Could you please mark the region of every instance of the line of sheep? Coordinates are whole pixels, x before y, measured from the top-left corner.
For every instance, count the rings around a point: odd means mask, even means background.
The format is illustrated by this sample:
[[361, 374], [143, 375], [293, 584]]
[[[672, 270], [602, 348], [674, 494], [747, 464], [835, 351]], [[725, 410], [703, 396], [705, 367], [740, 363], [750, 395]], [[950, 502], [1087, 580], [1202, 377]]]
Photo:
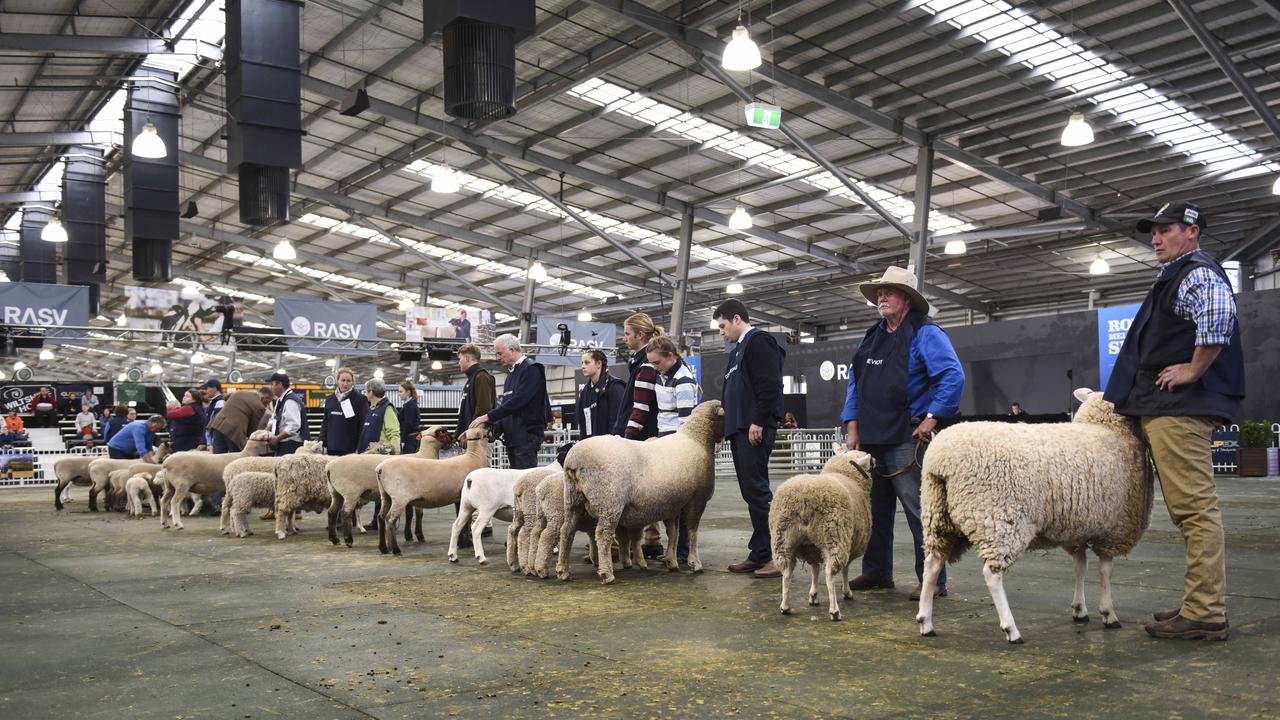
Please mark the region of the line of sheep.
[[[666, 569], [677, 570], [676, 533], [681, 521], [689, 531], [689, 569], [699, 573], [698, 532], [701, 517], [714, 491], [714, 449], [723, 438], [724, 412], [718, 400], [700, 403], [677, 433], [641, 443], [610, 436], [590, 438], [561, 450], [555, 463], [526, 471], [488, 468], [489, 446], [483, 430], [469, 430], [465, 453], [444, 460], [437, 457], [454, 439], [439, 426], [424, 432], [421, 450], [412, 456], [386, 457], [387, 448], [374, 447], [367, 453], [330, 459], [308, 448], [283, 458], [265, 457], [265, 437], [251, 436], [248, 448], [238, 454], [176, 453], [159, 466], [113, 465], [100, 483], [104, 461], [58, 464], [59, 491], [69, 482], [103, 488], [111, 502], [117, 480], [133, 514], [141, 514], [141, 498], [163, 487], [159, 513], [165, 526], [183, 527], [177, 513], [182, 497], [227, 489], [220, 531], [242, 537], [250, 534], [246, 515], [255, 507], [273, 507], [279, 540], [296, 531], [294, 515], [302, 511], [327, 512], [329, 540], [337, 546], [339, 527], [349, 548], [361, 503], [380, 498], [379, 550], [399, 555], [398, 522], [406, 512], [461, 503], [450, 533], [448, 560], [458, 562], [459, 536], [469, 527], [476, 560], [487, 565], [481, 531], [492, 518], [508, 520], [507, 563], [512, 571], [545, 578], [558, 540], [557, 578], [568, 581], [573, 540], [578, 531], [588, 534], [588, 559], [605, 585], [615, 582], [612, 552], [617, 540], [623, 567], [647, 567], [638, 543], [644, 526], [661, 522], [667, 533]], [[1087, 622], [1083, 577], [1088, 549], [1099, 557], [1104, 627], [1119, 627], [1109, 587], [1113, 559], [1131, 551], [1148, 525], [1153, 499], [1154, 472], [1134, 421], [1117, 415], [1100, 394], [1080, 389], [1081, 406], [1072, 423], [1037, 425], [972, 422], [947, 428], [935, 437], [922, 466], [922, 518], [925, 529], [926, 568], [917, 620], [922, 635], [933, 636], [932, 595], [943, 561], [956, 562], [967, 548], [975, 547], [1007, 641], [1021, 642], [1003, 587], [1003, 575], [1029, 548], [1062, 547], [1073, 557], [1076, 577], [1072, 619]], [[870, 533], [871, 456], [864, 452], [838, 450], [819, 473], [794, 476], [778, 487], [768, 519], [774, 560], [783, 573], [781, 613], [791, 614], [790, 585], [798, 561], [810, 564], [809, 605], [817, 605], [821, 577], [827, 588], [829, 617], [840, 621], [839, 595], [849, 598], [846, 567], [864, 553]]]

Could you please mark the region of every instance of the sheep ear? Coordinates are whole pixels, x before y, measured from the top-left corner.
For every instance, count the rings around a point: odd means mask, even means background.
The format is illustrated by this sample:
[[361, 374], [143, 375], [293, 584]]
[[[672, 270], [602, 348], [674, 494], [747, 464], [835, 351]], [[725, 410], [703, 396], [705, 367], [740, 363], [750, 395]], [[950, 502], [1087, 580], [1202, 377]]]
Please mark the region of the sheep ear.
[[1073, 396], [1080, 402], [1085, 402], [1095, 391], [1086, 387], [1082, 387], [1073, 391]]

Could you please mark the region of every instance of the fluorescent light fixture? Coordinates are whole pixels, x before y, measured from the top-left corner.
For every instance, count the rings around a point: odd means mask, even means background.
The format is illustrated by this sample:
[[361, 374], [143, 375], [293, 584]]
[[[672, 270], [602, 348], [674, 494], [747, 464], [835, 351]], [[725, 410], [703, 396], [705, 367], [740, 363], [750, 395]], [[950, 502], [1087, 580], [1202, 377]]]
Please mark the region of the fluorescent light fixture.
[[1089, 268], [1089, 273], [1092, 275], [1102, 275], [1110, 273], [1110, 267], [1108, 262], [1099, 255], [1091, 264]]
[[292, 245], [286, 240], [281, 240], [274, 248], [272, 254], [273, 259], [281, 261], [294, 261], [297, 257], [296, 251]]
[[430, 190], [435, 193], [448, 194], [460, 192], [460, 183], [457, 175], [451, 167], [447, 165], [442, 165], [437, 168], [430, 184]]
[[725, 289], [726, 294], [733, 295], [738, 295], [744, 293], [744, 286], [740, 283], [734, 282], [728, 284]]
[[763, 63], [758, 45], [751, 39], [748, 29], [742, 25], [737, 25], [733, 31], [731, 40], [726, 44], [721, 63], [724, 69], [732, 71], [749, 71], [758, 67]]
[[399, 302], [397, 306], [398, 310], [402, 312], [407, 312], [414, 307], [415, 303], [411, 298], [402, 298]]
[[41, 240], [53, 243], [64, 243], [68, 241], [67, 233], [60, 219], [56, 217], [50, 219], [41, 231]]
[[54, 353], [48, 348], [45, 348], [40, 351], [39, 355], [39, 359], [43, 361], [51, 360], [55, 359]]
[[443, 369], [443, 365], [441, 361], [437, 360], [431, 362], [431, 370], [438, 371]]
[[163, 373], [163, 369], [162, 365], [158, 362], [152, 362], [148, 371], [152, 374], [159, 374]]
[[944, 249], [944, 254], [949, 255], [961, 255], [966, 253], [967, 249], [965, 241], [957, 239], [946, 242]]
[[539, 261], [534, 263], [528, 270], [528, 277], [532, 278], [535, 282], [544, 282], [549, 278], [545, 268], [542, 263]]
[[157, 129], [152, 122], [147, 121], [140, 132], [134, 138], [131, 151], [133, 156], [148, 159], [158, 159], [163, 158], [168, 154], [164, 141], [158, 134]]
[[751, 216], [743, 205], [738, 204], [729, 219], [729, 228], [736, 230], [745, 230], [753, 227], [753, 221]]
[[1063, 131], [1060, 140], [1061, 145], [1069, 147], [1076, 147], [1091, 144], [1094, 140], [1093, 129], [1085, 119], [1083, 114], [1073, 113]]
[[381, 368], [376, 368], [374, 372], [373, 377], [380, 380], [384, 378], [384, 370]]

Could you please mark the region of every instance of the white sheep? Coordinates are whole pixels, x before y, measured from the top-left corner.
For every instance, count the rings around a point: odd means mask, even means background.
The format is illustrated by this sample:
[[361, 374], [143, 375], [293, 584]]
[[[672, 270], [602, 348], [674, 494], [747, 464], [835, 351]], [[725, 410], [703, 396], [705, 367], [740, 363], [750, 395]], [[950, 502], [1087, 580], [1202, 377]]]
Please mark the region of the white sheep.
[[774, 563], [782, 572], [782, 597], [780, 609], [783, 614], [791, 614], [790, 584], [797, 561], [809, 563], [811, 580], [808, 599], [810, 605], [817, 605], [819, 571], [824, 572], [829, 601], [829, 615], [834, 622], [842, 619], [837, 592], [837, 574], [845, 598], [851, 598], [847, 577], [848, 563], [864, 553], [870, 537], [871, 517], [870, 495], [872, 458], [868, 453], [856, 451], [840, 452], [827, 461], [819, 474], [800, 474], [787, 480], [775, 491], [768, 518]]
[[513, 504], [512, 521], [509, 527], [506, 549], [508, 567], [514, 572], [532, 568], [531, 554], [533, 526], [537, 511], [536, 487], [545, 477], [540, 468], [535, 468], [533, 472], [522, 475], [513, 486]]
[[1076, 622], [1088, 622], [1083, 589], [1087, 549], [1092, 549], [1100, 561], [1101, 595], [1099, 605], [1107, 629], [1121, 627], [1112, 602], [1110, 579], [1114, 557], [1125, 555], [1136, 545], [1148, 525], [1153, 502], [1154, 473], [1135, 420], [1118, 415], [1101, 394], [1082, 388], [1074, 393], [1082, 403], [1072, 423], [1030, 424], [979, 422], [957, 424], [937, 434], [925, 456], [922, 469], [922, 514], [925, 566], [917, 621], [922, 635], [933, 636], [932, 601], [938, 575], [945, 561], [955, 562], [971, 544], [978, 549], [984, 577], [1009, 643], [1022, 643], [1003, 586], [1003, 575], [1027, 549], [1061, 546], [1074, 558], [1076, 582], [1071, 614]]
[[[227, 465], [223, 471], [223, 481], [228, 490], [222, 503], [219, 527], [221, 534], [228, 535], [233, 534], [235, 530], [230, 518], [231, 506], [230, 500], [231, 496], [230, 481], [238, 474], [244, 472], [266, 472], [274, 475], [274, 471], [279, 461], [288, 456], [256, 456], [238, 458]], [[318, 454], [322, 452], [322, 444], [318, 441], [305, 441], [293, 454]], [[273, 502], [269, 502], [264, 507], [273, 507]]]
[[165, 458], [163, 465], [165, 472], [163, 484], [164, 492], [161, 502], [160, 515], [163, 527], [168, 528], [171, 522], [174, 529], [183, 529], [180, 514], [182, 500], [192, 493], [200, 495], [226, 490], [222, 474], [227, 465], [240, 458], [261, 456], [270, 452], [269, 431], [260, 430], [251, 434], [243, 450], [237, 453], [214, 454], [202, 451], [191, 451], [179, 452]]
[[154, 492], [152, 482], [155, 472], [150, 473], [137, 473], [128, 478], [125, 484], [125, 493], [128, 499], [128, 516], [134, 518], [141, 518], [144, 514], [143, 504], [150, 506], [152, 516], [158, 515], [159, 500]]
[[[331, 491], [328, 509], [328, 526], [329, 538], [333, 544], [338, 545], [338, 526], [340, 521], [345, 543], [350, 548], [353, 543], [353, 528], [364, 532], [357, 519], [357, 510], [366, 500], [371, 500], [378, 491], [375, 471], [379, 464], [387, 460], [386, 454], [395, 454], [395, 448], [388, 448], [379, 443], [373, 443], [365, 453], [334, 458], [325, 471]], [[398, 458], [411, 465], [417, 462], [432, 462], [439, 457], [439, 452], [449, 444], [451, 436], [444, 426], [432, 426], [422, 433], [419, 450], [415, 453]], [[378, 529], [382, 536], [381, 522]]]
[[436, 508], [459, 502], [464, 481], [470, 472], [488, 466], [488, 445], [485, 429], [475, 428], [466, 432], [466, 453], [445, 459], [429, 460], [418, 458], [390, 458], [378, 465], [375, 474], [382, 505], [379, 523], [379, 550], [385, 554], [389, 551], [397, 555], [401, 553], [396, 532], [399, 519], [408, 507]]
[[247, 519], [250, 511], [255, 507], [273, 507], [275, 500], [276, 478], [274, 472], [242, 471], [233, 476], [227, 486], [227, 493], [224, 499], [224, 506], [231, 505], [230, 513], [232, 532], [238, 537], [245, 537], [254, 534], [248, 525]]
[[[112, 471], [126, 468], [140, 461], [136, 459], [116, 459], [97, 457], [90, 461], [87, 468], [90, 477], [89, 508], [90, 512], [98, 512], [97, 499], [99, 494], [103, 495], [105, 508], [109, 509], [113, 502], [109, 478]], [[156, 464], [162, 463], [169, 455], [172, 447], [166, 442], [162, 442], [155, 451]]]
[[64, 507], [62, 499], [66, 487], [73, 484], [87, 487], [93, 483], [88, 469], [90, 464], [100, 456], [81, 455], [83, 456], [69, 456], [61, 458], [54, 463], [54, 471], [57, 481], [55, 489], [55, 509], [61, 511]]
[[703, 569], [697, 551], [697, 535], [701, 516], [714, 491], [714, 456], [716, 444], [724, 438], [724, 411], [719, 401], [711, 400], [699, 404], [676, 433], [641, 443], [615, 436], [596, 436], [577, 443], [565, 460], [565, 519], [562, 527], [557, 576], [568, 580], [568, 565], [574, 531], [585, 512], [597, 518], [595, 536], [600, 560], [596, 569], [605, 584], [614, 583], [613, 562], [607, 561], [619, 526], [637, 530], [661, 520], [666, 526], [668, 542], [664, 559], [669, 570], [678, 570], [676, 555], [677, 525], [682, 518], [688, 528], [690, 545], [689, 564], [694, 573]]

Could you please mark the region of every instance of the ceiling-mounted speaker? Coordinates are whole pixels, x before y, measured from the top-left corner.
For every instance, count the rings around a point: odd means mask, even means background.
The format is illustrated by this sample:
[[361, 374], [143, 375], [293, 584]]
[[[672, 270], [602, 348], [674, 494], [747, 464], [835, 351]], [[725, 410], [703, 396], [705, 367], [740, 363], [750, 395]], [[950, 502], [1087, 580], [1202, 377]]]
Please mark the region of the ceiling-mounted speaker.
[[508, 119], [516, 113], [515, 97], [516, 79], [515, 43], [533, 32], [535, 25], [535, 0], [423, 0], [424, 30], [427, 38], [440, 31], [442, 37], [445, 111], [452, 116], [470, 120]]
[[333, 389], [336, 385], [336, 379], [333, 374], [329, 374], [324, 377], [322, 382], [323, 386], [327, 389]]
[[33, 370], [29, 367], [24, 367], [14, 371], [14, 379], [21, 382], [26, 382], [31, 380], [33, 376]]
[[134, 383], [138, 383], [142, 381], [144, 377], [144, 373], [140, 368], [134, 367], [130, 367], [126, 372], [126, 377], [129, 382]]

